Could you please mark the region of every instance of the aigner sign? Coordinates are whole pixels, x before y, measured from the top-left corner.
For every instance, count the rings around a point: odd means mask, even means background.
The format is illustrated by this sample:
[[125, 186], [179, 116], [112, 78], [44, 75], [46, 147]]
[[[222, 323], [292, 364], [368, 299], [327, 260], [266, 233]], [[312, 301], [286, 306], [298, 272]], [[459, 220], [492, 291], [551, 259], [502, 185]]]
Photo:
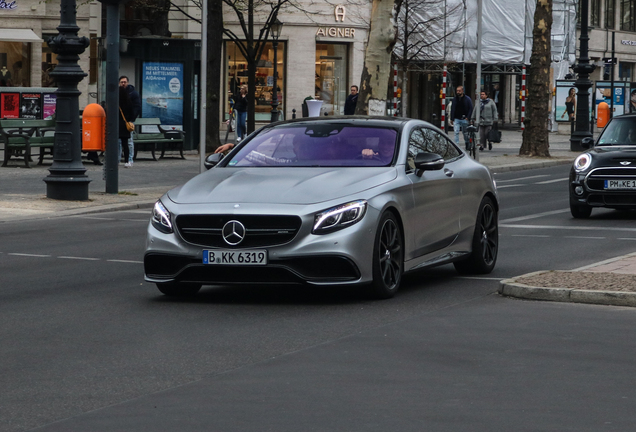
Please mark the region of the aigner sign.
[[[317, 31], [316, 36], [328, 37], [337, 38], [355, 38], [355, 29], [346, 27], [319, 27]], [[346, 9], [343, 5], [339, 5], [334, 8], [335, 22], [344, 22], [346, 14]]]
[[16, 0], [11, 1], [7, 2], [6, 0], [0, 0], [0, 9], [9, 9], [9, 10], [18, 8], [17, 7]]

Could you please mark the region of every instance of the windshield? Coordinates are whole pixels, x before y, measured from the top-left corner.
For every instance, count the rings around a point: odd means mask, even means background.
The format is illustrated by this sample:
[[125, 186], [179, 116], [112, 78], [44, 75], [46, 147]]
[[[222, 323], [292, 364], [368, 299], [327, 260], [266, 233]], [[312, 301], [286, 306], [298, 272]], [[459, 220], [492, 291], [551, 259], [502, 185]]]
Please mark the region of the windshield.
[[356, 126], [334, 123], [317, 123], [307, 126], [290, 125], [267, 130], [252, 139], [228, 162], [227, 166], [259, 166], [270, 167], [275, 166], [306, 167], [355, 166], [389, 166], [394, 158], [397, 136], [397, 130], [383, 128]]
[[614, 118], [607, 126], [600, 137], [597, 145], [602, 146], [609, 146], [636, 145], [636, 117], [622, 118]]

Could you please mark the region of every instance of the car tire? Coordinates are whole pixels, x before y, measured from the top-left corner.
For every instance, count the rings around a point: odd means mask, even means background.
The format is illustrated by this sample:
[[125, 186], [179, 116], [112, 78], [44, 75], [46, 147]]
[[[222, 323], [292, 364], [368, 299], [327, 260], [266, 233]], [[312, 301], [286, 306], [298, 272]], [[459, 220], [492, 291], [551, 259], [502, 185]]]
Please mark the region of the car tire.
[[576, 219], [585, 219], [589, 218], [592, 212], [592, 207], [587, 205], [576, 205], [571, 203], [570, 205], [570, 209], [572, 217]]
[[373, 281], [371, 285], [371, 294], [378, 299], [385, 299], [393, 297], [397, 291], [400, 285], [402, 277], [404, 265], [404, 253], [403, 238], [400, 226], [394, 214], [388, 211], [382, 215], [375, 238], [373, 254]]
[[472, 251], [468, 258], [454, 263], [456, 270], [461, 274], [487, 274], [491, 273], [495, 266], [498, 252], [498, 218], [497, 211], [492, 200], [488, 197], [484, 197], [480, 205], [474, 231], [472, 242]]
[[156, 285], [160, 292], [167, 296], [178, 297], [190, 297], [196, 295], [200, 290], [202, 285], [200, 284], [181, 283], [175, 282], [167, 282], [165, 283], [157, 283]]

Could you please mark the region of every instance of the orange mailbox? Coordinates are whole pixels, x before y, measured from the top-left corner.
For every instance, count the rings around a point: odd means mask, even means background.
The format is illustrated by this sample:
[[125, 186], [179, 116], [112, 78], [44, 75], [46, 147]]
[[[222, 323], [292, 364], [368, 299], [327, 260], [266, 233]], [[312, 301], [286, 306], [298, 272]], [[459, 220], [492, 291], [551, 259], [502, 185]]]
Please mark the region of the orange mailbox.
[[597, 109], [597, 127], [601, 128], [605, 127], [609, 120], [610, 114], [610, 109], [609, 105], [605, 102], [600, 102]]
[[82, 151], [105, 151], [105, 139], [106, 117], [104, 109], [99, 104], [93, 103], [86, 106], [82, 115]]

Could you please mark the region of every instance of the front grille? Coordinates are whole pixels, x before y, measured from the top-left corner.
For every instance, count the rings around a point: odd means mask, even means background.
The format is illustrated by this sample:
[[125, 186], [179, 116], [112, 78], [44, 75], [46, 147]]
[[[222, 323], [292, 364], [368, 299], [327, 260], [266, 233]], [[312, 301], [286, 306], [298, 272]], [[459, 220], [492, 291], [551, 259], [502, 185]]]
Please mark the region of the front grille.
[[[266, 247], [281, 245], [290, 242], [297, 234], [302, 222], [299, 216], [271, 215], [179, 215], [176, 219], [176, 226], [183, 239], [189, 243], [200, 246], [226, 248], [243, 248]], [[245, 234], [243, 240], [238, 245], [231, 245], [225, 242], [222, 235], [222, 229], [226, 223], [233, 220], [241, 223], [245, 228]]]
[[588, 189], [598, 191], [603, 191], [604, 189], [605, 180], [636, 180], [636, 167], [616, 167], [612, 168], [600, 168], [592, 170], [586, 177], [585, 182]]

